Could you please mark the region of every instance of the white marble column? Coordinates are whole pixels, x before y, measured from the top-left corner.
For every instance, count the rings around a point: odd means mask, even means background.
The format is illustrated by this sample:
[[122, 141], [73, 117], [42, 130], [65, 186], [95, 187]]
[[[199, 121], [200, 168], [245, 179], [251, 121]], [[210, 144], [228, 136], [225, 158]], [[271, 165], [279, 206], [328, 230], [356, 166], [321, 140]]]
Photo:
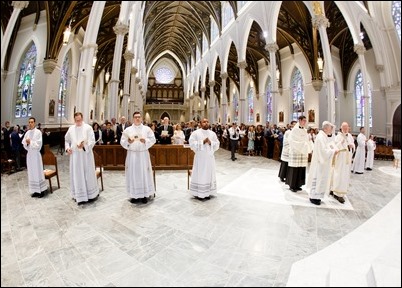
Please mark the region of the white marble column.
[[132, 67], [130, 71], [131, 72], [130, 85], [130, 100], [129, 111], [130, 111], [127, 119], [131, 119], [132, 118], [132, 114], [136, 111], [135, 105], [136, 89], [136, 74], [138, 71], [136, 67]]
[[201, 110], [201, 117], [204, 118], [205, 116], [205, 103], [204, 105], [205, 99], [205, 95], [206, 87], [203, 87], [200, 89], [201, 93], [201, 103], [202, 101], [201, 105], [202, 109]]
[[224, 126], [227, 122], [227, 103], [226, 82], [228, 77], [228, 73], [225, 72], [220, 75], [222, 79], [221, 93], [222, 97], [221, 99], [222, 115], [222, 123]]
[[136, 83], [135, 88], [136, 86], [135, 93], [135, 110], [137, 111], [141, 111], [142, 109], [141, 105], [142, 101], [142, 98], [140, 88], [139, 88], [141, 80], [139, 77], [136, 77], [135, 82]]
[[331, 53], [330, 46], [326, 29], [329, 25], [328, 19], [323, 15], [316, 15], [312, 20], [313, 27], [319, 30], [325, 64], [323, 68], [324, 69], [322, 73], [325, 77], [326, 86], [327, 92], [327, 105], [328, 112], [326, 119], [323, 119], [335, 124], [337, 120], [340, 126], [340, 120], [336, 119], [335, 94], [335, 80], [333, 70], [333, 66], [332, 57]]
[[246, 74], [245, 73], [245, 68], [247, 67], [247, 63], [246, 61], [242, 61], [237, 64], [237, 67], [238, 65], [240, 71], [239, 75], [240, 79], [240, 84], [239, 107], [240, 114], [239, 117], [239, 124], [243, 123], [247, 123], [247, 106], [246, 99], [245, 78]]
[[121, 61], [123, 45], [125, 35], [129, 30], [128, 26], [118, 22], [113, 28], [116, 35], [116, 38], [114, 54], [110, 84], [109, 85], [109, 105], [108, 118], [109, 120], [114, 117], [118, 117], [118, 106], [119, 100], [118, 93], [120, 80], [119, 80]]
[[209, 109], [209, 122], [212, 124], [216, 122], [215, 104], [215, 93], [214, 91], [215, 81], [211, 81], [209, 82], [210, 90]]
[[[268, 43], [265, 47], [265, 49], [269, 52], [270, 60], [270, 70], [272, 85], [272, 92], [271, 90], [272, 98], [272, 114], [273, 112], [271, 123], [278, 123], [278, 109], [277, 104], [279, 101], [279, 95], [278, 82], [276, 78], [276, 69], [277, 65], [276, 60], [276, 53], [279, 49], [279, 48], [276, 42], [272, 42], [274, 43]], [[263, 110], [262, 116], [263, 121], [260, 122], [264, 124], [267, 120], [267, 99], [265, 93], [263, 93], [263, 105], [264, 109]]]
[[362, 97], [364, 98], [364, 122], [363, 124], [365, 128], [365, 134], [367, 138], [369, 137], [370, 133], [370, 129], [369, 120], [371, 115], [370, 114], [369, 92], [367, 77], [367, 72], [364, 54], [365, 54], [366, 50], [366, 49], [362, 43], [361, 43], [354, 45], [354, 50], [358, 55], [362, 77], [363, 89], [363, 93]]
[[15, 26], [15, 24], [18, 18], [21, 11], [29, 5], [29, 1], [12, 1], [12, 5], [14, 8], [11, 16], [8, 22], [1, 41], [1, 69], [4, 70], [4, 63], [7, 50], [11, 36]]
[[130, 94], [129, 93], [130, 83], [130, 79], [131, 71], [132, 61], [134, 57], [134, 53], [130, 52], [131, 51], [127, 51], [124, 53], [125, 65], [124, 82], [123, 91], [122, 108], [121, 112], [122, 111], [120, 116], [125, 116], [127, 119], [128, 115], [128, 104]]

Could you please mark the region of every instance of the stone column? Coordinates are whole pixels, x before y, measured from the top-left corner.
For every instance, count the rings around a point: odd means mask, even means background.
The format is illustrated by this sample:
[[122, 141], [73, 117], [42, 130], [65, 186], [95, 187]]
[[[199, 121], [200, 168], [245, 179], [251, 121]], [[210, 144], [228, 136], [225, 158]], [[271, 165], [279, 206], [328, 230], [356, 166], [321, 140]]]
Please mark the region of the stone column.
[[312, 19], [312, 23], [314, 28], [319, 30], [325, 64], [323, 68], [322, 74], [326, 76], [325, 78], [327, 93], [328, 112], [326, 119], [332, 123], [336, 124], [335, 120], [340, 127], [340, 119], [336, 119], [335, 92], [335, 80], [333, 70], [333, 66], [332, 57], [331, 53], [330, 46], [326, 29], [329, 25], [329, 21], [323, 14], [317, 15]]
[[29, 5], [29, 1], [12, 1], [12, 5], [14, 8], [11, 16], [8, 22], [7, 23], [6, 30], [5, 30], [1, 40], [1, 69], [4, 69], [4, 63], [7, 50], [11, 36], [15, 26], [17, 20], [21, 11]]
[[122, 108], [121, 112], [122, 111], [120, 116], [125, 116], [127, 119], [128, 115], [128, 104], [130, 93], [129, 95], [130, 81], [130, 77], [131, 71], [132, 61], [134, 57], [134, 53], [130, 52], [131, 51], [127, 51], [124, 53], [125, 65], [124, 82], [123, 91]]
[[119, 101], [118, 96], [119, 90], [118, 92], [120, 82], [119, 78], [122, 53], [124, 38], [125, 35], [129, 30], [128, 26], [123, 24], [118, 21], [116, 25], [113, 28], [116, 35], [116, 38], [114, 54], [110, 84], [109, 85], [109, 114], [108, 118], [109, 120], [114, 117], [118, 117], [118, 105]]
[[226, 72], [221, 74], [222, 81], [221, 92], [222, 98], [221, 98], [222, 116], [222, 123], [224, 126], [227, 122], [227, 90], [226, 83], [228, 76], [228, 72], [227, 74]]
[[[276, 60], [276, 53], [279, 49], [279, 48], [276, 42], [266, 44], [265, 49], [269, 52], [270, 60], [270, 70], [272, 85], [272, 92], [271, 90], [272, 98], [272, 110], [271, 123], [278, 123], [278, 119], [277, 117], [278, 113], [277, 102], [279, 95], [278, 82], [276, 78], [276, 69], [277, 65]], [[262, 115], [263, 119], [262, 123], [265, 123], [267, 120], [267, 99], [265, 93], [263, 93], [263, 105], [264, 107]]]
[[190, 95], [189, 99], [190, 115], [190, 119], [191, 121], [194, 117], [194, 109], [195, 111], [194, 102], [194, 94], [192, 94], [193, 95]]
[[210, 81], [209, 83], [210, 87], [210, 91], [209, 108], [209, 120], [211, 124], [215, 123], [216, 121], [215, 104], [215, 93], [214, 91], [215, 81]]
[[141, 80], [139, 77], [136, 77], [135, 81], [136, 85], [135, 94], [135, 110], [137, 111], [141, 111], [142, 109], [142, 97], [140, 93], [140, 88], [139, 88]]
[[136, 87], [136, 76], [135, 76], [138, 71], [136, 67], [132, 67], [130, 71], [131, 72], [130, 85], [130, 97], [129, 114], [127, 120], [132, 118], [132, 114], [136, 111], [135, 108]]
[[76, 103], [76, 112], [82, 112], [84, 117], [85, 122], [89, 123], [89, 102], [92, 91], [92, 86], [94, 71], [92, 68], [94, 55], [97, 48], [97, 43], [91, 43], [81, 47], [81, 53], [80, 70], [78, 74], [77, 92]]
[[362, 97], [364, 98], [364, 122], [363, 124], [365, 128], [365, 134], [367, 138], [367, 140], [370, 134], [370, 128], [369, 121], [371, 114], [370, 115], [369, 93], [367, 77], [367, 72], [364, 54], [367, 51], [362, 43], [354, 45], [354, 50], [358, 55], [362, 77], [363, 89], [363, 93]]
[[246, 61], [242, 61], [237, 64], [240, 70], [240, 84], [239, 107], [240, 114], [239, 117], [239, 123], [237, 124], [246, 123], [247, 121], [247, 110], [245, 82], [245, 71], [246, 73], [245, 68], [247, 67], [247, 63]]
[[200, 89], [201, 93], [201, 100], [202, 104], [201, 102], [202, 107], [201, 112], [201, 117], [204, 118], [205, 116], [205, 95], [206, 87], [203, 87]]

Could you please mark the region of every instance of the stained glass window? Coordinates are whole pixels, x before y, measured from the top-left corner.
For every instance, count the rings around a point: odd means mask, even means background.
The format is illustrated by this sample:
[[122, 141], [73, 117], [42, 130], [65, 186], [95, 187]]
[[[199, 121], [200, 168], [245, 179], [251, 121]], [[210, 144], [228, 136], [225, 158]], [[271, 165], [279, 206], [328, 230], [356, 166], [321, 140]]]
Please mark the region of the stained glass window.
[[253, 103], [254, 89], [250, 86], [248, 90], [247, 98], [248, 102], [248, 122], [254, 122], [254, 107]]
[[293, 71], [291, 79], [292, 102], [293, 107], [292, 120], [298, 120], [298, 117], [304, 115], [304, 88], [302, 76], [300, 70], [296, 67]]
[[237, 91], [236, 91], [233, 96], [233, 101], [234, 113], [234, 117], [233, 122], [238, 123], [239, 117], [239, 102], [238, 95]]
[[32, 44], [24, 56], [24, 57], [20, 66], [19, 78], [17, 88], [17, 92], [15, 110], [15, 118], [21, 118], [30, 117], [32, 112], [32, 96], [35, 80], [35, 71], [36, 65], [37, 51], [36, 47], [33, 42]]
[[[363, 86], [363, 79], [362, 74], [360, 69], [357, 73], [355, 80], [355, 89], [354, 89], [356, 105], [356, 125], [357, 127], [361, 127], [365, 125], [365, 112], [364, 110], [365, 102]], [[369, 115], [370, 113], [369, 124], [371, 128], [372, 126], [372, 120], [371, 89], [369, 81], [368, 84], [368, 88], [369, 110]]]
[[58, 117], [65, 117], [66, 115], [66, 100], [68, 88], [68, 78], [70, 65], [69, 54], [66, 54], [65, 59], [64, 57], [63, 65], [61, 71], [61, 76], [59, 85], [58, 104]]
[[228, 1], [222, 1], [222, 27], [225, 28], [229, 22], [233, 19], [234, 19], [234, 15], [233, 10]]
[[175, 76], [172, 70], [169, 68], [165, 66], [158, 68], [154, 73], [156, 81], [159, 83], [166, 84], [171, 83], [174, 79]]
[[395, 26], [396, 29], [400, 40], [401, 40], [401, 1], [392, 1], [392, 15]]
[[273, 102], [272, 95], [272, 84], [271, 77], [268, 77], [266, 85], [266, 93], [265, 93], [267, 104], [266, 109], [266, 121], [267, 121], [271, 122], [272, 120], [273, 111], [272, 110], [272, 100]]

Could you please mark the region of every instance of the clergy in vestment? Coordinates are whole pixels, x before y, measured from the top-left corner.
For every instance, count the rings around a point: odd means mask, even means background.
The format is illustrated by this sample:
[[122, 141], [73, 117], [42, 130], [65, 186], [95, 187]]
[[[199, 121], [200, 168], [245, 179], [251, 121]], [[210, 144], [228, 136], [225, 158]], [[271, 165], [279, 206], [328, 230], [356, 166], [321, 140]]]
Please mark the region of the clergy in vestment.
[[307, 131], [305, 127], [306, 121], [306, 117], [302, 115], [297, 119], [299, 119], [298, 123], [294, 126], [289, 135], [289, 159], [286, 177], [286, 184], [288, 184], [292, 192], [296, 192], [302, 190], [301, 186], [305, 184], [306, 176], [306, 168], [308, 164], [308, 154], [311, 153], [312, 149], [311, 141], [309, 141], [309, 137]]
[[365, 132], [365, 128], [361, 126], [360, 131], [360, 132], [357, 138], [357, 142], [358, 144], [353, 162], [352, 169], [351, 171], [355, 173], [356, 174], [363, 174], [365, 162], [366, 146], [367, 138], [366, 140]]
[[127, 128], [123, 131], [120, 143], [122, 147], [126, 149], [127, 153], [125, 163], [125, 167], [126, 189], [131, 203], [136, 203], [140, 198], [143, 203], [147, 203], [150, 196], [155, 194], [155, 188], [153, 180], [152, 167], [150, 156], [148, 149], [154, 145], [156, 141], [154, 133], [151, 128], [142, 124], [141, 112], [134, 112], [133, 117], [133, 122], [132, 126]]
[[80, 112], [75, 112], [74, 117], [75, 125], [70, 126], [65, 136], [65, 147], [66, 151], [70, 156], [70, 162], [69, 166], [70, 170], [70, 189], [71, 197], [76, 201], [78, 205], [97, 199], [99, 195], [99, 189], [97, 181], [93, 151], [93, 148], [96, 142], [95, 139], [94, 132], [91, 126], [83, 121], [83, 114]]
[[370, 171], [373, 167], [376, 144], [374, 140], [374, 135], [371, 134], [367, 142], [367, 154], [365, 167], [366, 167], [365, 169]]
[[209, 121], [205, 117], [201, 122], [201, 128], [194, 131], [190, 136], [189, 141], [190, 147], [195, 153], [195, 154], [190, 183], [190, 191], [195, 198], [200, 199], [210, 199], [210, 195], [217, 195], [216, 172], [216, 167], [214, 154], [219, 148], [220, 143], [215, 132], [209, 129]]
[[332, 164], [334, 155], [339, 152], [335, 143], [334, 130], [334, 125], [328, 121], [324, 121], [322, 125], [322, 130], [320, 130], [315, 140], [309, 174], [306, 187], [309, 191], [310, 202], [316, 205], [321, 205], [321, 200], [329, 190], [332, 171]]
[[341, 203], [345, 203], [344, 197], [347, 193], [349, 187], [350, 179], [350, 174], [352, 157], [355, 146], [353, 136], [349, 132], [349, 126], [347, 122], [343, 122], [341, 125], [341, 132], [338, 133], [335, 138], [335, 143], [339, 151], [339, 153], [335, 156], [334, 160], [334, 164], [332, 177], [330, 189], [330, 194], [337, 200]]
[[23, 147], [27, 150], [26, 162], [27, 166], [28, 178], [28, 187], [32, 197], [43, 197], [48, 188], [46, 182], [44, 175], [43, 168], [43, 164], [42, 157], [40, 153], [40, 150], [42, 146], [42, 134], [40, 130], [35, 127], [35, 121], [36, 121], [34, 117], [30, 117], [28, 121], [28, 130], [25, 134], [23, 138], [22, 143]]
[[291, 121], [290, 125], [290, 129], [286, 130], [283, 137], [283, 145], [281, 155], [281, 164], [278, 176], [282, 182], [285, 182], [287, 172], [289, 157], [289, 136], [292, 129], [297, 122], [298, 121]]

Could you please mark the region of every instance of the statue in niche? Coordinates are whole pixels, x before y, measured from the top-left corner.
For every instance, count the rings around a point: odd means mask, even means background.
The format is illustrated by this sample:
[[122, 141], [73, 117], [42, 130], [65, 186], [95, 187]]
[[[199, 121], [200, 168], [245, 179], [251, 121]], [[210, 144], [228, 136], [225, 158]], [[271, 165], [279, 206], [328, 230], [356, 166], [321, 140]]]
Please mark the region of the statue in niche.
[[260, 121], [260, 113], [256, 113], [256, 122], [259, 123]]
[[90, 113], [90, 118], [92, 121], [93, 117], [93, 110], [91, 110]]
[[279, 113], [279, 122], [284, 122], [284, 113], [285, 112], [281, 111]]
[[315, 111], [312, 109], [311, 108], [308, 112], [308, 122], [310, 123], [315, 122]]
[[52, 98], [49, 102], [49, 115], [50, 117], [54, 117], [55, 109], [55, 100], [53, 99]]

